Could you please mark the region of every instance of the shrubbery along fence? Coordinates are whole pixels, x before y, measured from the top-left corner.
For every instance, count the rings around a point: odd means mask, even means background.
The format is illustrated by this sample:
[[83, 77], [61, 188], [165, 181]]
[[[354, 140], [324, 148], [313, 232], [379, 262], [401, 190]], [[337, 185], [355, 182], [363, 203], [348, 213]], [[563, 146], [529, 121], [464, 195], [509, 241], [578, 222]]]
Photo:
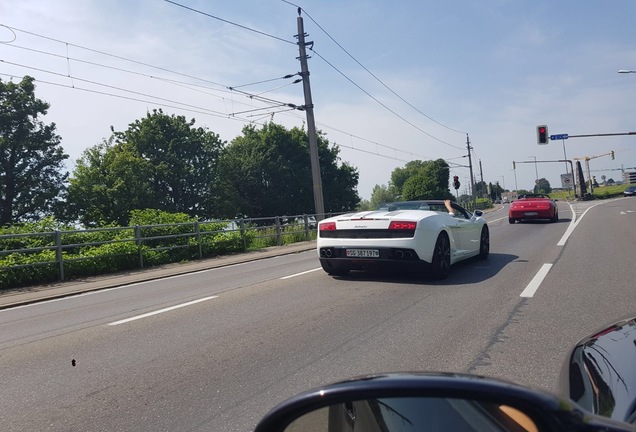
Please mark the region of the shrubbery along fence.
[[280, 217], [235, 219], [221, 221], [172, 223], [77, 230], [65, 229], [41, 232], [6, 234], [0, 235], [0, 290], [24, 286], [61, 281], [96, 275], [243, 252], [271, 246], [276, 246], [315, 239], [316, 233], [316, 219], [313, 214]]

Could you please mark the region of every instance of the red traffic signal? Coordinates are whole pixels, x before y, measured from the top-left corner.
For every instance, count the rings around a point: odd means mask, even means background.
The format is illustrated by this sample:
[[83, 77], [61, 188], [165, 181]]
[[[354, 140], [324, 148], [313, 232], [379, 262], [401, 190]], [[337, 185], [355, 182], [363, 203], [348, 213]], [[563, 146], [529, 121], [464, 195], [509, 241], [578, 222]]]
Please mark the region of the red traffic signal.
[[548, 129], [547, 125], [541, 125], [537, 126], [537, 143], [541, 145], [548, 144], [549, 140]]
[[455, 190], [459, 189], [460, 185], [459, 178], [458, 176], [453, 176], [453, 186]]

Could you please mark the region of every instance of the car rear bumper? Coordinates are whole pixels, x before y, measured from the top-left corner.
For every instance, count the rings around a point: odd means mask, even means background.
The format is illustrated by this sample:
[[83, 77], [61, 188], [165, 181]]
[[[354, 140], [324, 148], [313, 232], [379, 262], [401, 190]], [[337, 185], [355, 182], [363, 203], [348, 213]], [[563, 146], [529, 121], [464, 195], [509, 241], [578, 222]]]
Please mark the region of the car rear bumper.
[[523, 219], [550, 219], [554, 217], [554, 213], [552, 211], [540, 210], [525, 210], [521, 211], [509, 211], [509, 218], [520, 220]]
[[379, 251], [379, 256], [372, 258], [348, 257], [346, 254], [346, 250], [351, 248], [341, 247], [323, 247], [319, 249], [319, 258], [322, 268], [328, 272], [331, 270], [361, 270], [368, 271], [372, 270], [393, 271], [418, 272], [427, 271], [430, 267], [430, 263], [424, 261], [419, 258], [415, 250], [406, 248], [372, 248]]

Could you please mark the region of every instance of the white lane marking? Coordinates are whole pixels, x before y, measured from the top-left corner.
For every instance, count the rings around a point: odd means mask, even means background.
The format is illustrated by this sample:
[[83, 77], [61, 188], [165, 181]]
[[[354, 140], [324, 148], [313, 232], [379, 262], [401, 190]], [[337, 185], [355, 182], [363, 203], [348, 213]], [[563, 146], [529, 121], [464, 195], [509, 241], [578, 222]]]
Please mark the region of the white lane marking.
[[572, 204], [568, 202], [572, 215], [572, 217], [569, 225], [564, 234], [557, 244], [557, 246], [564, 246], [566, 243], [569, 237], [573, 231], [577, 223], [577, 218], [576, 213]]
[[550, 270], [554, 264], [544, 264], [528, 285], [520, 295], [520, 297], [526, 297], [530, 298], [534, 296], [535, 293]]
[[487, 221], [487, 223], [490, 223], [495, 222], [501, 220], [508, 219], [508, 218], [507, 214], [506, 216], [499, 218]]
[[317, 268], [315, 269], [314, 269], [302, 272], [295, 274], [290, 275], [283, 277], [279, 278], [282, 280], [288, 279], [306, 274], [317, 271], [323, 269], [321, 268]]
[[572, 233], [586, 214], [590, 210], [595, 207], [604, 203], [598, 203], [591, 206], [584, 211], [577, 220], [576, 214], [572, 205], [570, 204], [573, 216], [569, 226], [563, 236], [557, 244], [557, 246], [564, 246]]
[[159, 314], [181, 308], [202, 302], [213, 299], [218, 298], [218, 296], [211, 296], [185, 303], [162, 309], [155, 311], [132, 317], [118, 321], [113, 322], [108, 324], [109, 326], [113, 326], [122, 324], [141, 319]]

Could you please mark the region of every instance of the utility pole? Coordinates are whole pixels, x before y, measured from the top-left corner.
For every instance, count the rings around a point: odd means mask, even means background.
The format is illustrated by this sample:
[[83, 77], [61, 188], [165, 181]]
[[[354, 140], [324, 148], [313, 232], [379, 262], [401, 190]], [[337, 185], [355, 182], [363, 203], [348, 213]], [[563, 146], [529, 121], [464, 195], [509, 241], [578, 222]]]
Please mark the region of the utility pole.
[[[480, 178], [480, 186], [483, 187], [484, 185], [484, 181], [482, 165], [481, 159], [479, 159]], [[481, 190], [482, 194], [482, 199], [485, 195], [483, 189]]]
[[306, 43], [304, 30], [303, 19], [301, 16], [301, 9], [298, 7], [298, 16], [297, 21], [298, 33], [299, 59], [301, 66], [301, 76], [303, 84], [305, 104], [304, 108], [306, 112], [310, 153], [315, 211], [317, 220], [323, 219], [325, 214], [321, 176], [314, 115], [310, 84], [306, 50], [307, 45], [313, 45], [313, 42]]
[[466, 134], [467, 136], [467, 142], [468, 158], [469, 162], [470, 178], [470, 190], [471, 196], [474, 202], [476, 203], [475, 199], [474, 180], [472, 163], [470, 142], [468, 134]]

